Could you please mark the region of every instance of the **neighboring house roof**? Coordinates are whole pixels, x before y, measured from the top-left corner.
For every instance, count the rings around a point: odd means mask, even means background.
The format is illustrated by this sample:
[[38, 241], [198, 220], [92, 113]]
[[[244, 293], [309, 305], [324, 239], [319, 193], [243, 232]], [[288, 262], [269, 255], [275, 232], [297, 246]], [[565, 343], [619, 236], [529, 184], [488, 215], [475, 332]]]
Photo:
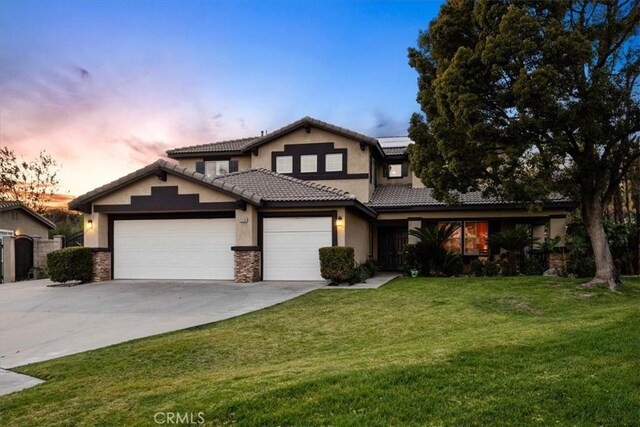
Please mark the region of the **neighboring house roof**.
[[18, 201], [0, 201], [0, 212], [8, 211], [16, 209], [22, 210], [26, 213], [42, 223], [49, 228], [53, 229], [57, 226], [51, 221], [24, 205]]
[[356, 140], [361, 141], [373, 147], [382, 157], [384, 154], [378, 140], [378, 139], [307, 116], [281, 128], [262, 136], [206, 144], [168, 150], [167, 155], [173, 158], [185, 157], [194, 154], [204, 154], [208, 153], [217, 154], [239, 154], [247, 152], [279, 137], [300, 128], [313, 126], [322, 129]]
[[239, 139], [222, 141], [218, 142], [177, 148], [167, 151], [167, 155], [171, 157], [181, 157], [185, 155], [207, 153], [240, 153], [253, 142], [261, 137], [248, 137]]
[[263, 169], [253, 169], [216, 177], [209, 177], [202, 174], [163, 160], [159, 160], [117, 180], [89, 192], [69, 202], [70, 209], [88, 212], [92, 202], [123, 187], [148, 176], [155, 175], [162, 176], [163, 173], [170, 173], [236, 197], [256, 205], [279, 206], [285, 204], [305, 203], [309, 202], [332, 203], [339, 205], [353, 205], [372, 216], [376, 213], [355, 199], [354, 195], [335, 188], [294, 178]]
[[[414, 188], [410, 185], [379, 185], [376, 188], [368, 204], [366, 205], [376, 210], [380, 210], [416, 208], [431, 208], [435, 210], [441, 209], [470, 208], [487, 208], [496, 206], [503, 207], [522, 207], [521, 203], [506, 201], [491, 197], [484, 197], [479, 191], [460, 194], [460, 205], [454, 206], [449, 206], [445, 203], [437, 200], [432, 196], [432, 189], [427, 187], [419, 188]], [[549, 206], [567, 207], [574, 204], [569, 199], [558, 196], [550, 200]]]

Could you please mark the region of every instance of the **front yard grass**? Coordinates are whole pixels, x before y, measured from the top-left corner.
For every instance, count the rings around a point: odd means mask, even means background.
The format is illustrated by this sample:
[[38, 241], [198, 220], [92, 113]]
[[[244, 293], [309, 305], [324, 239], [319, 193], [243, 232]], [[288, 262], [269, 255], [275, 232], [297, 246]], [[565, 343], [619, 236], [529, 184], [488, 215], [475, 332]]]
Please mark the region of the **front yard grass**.
[[136, 341], [19, 368], [19, 372], [48, 380], [40, 386], [0, 398], [0, 422], [4, 425], [153, 425], [155, 412], [203, 413], [207, 424], [276, 425], [638, 425], [640, 413], [640, 278], [627, 279], [620, 293], [579, 289], [576, 280], [540, 277], [490, 278], [398, 279], [378, 290], [321, 290], [259, 312], [197, 328]]

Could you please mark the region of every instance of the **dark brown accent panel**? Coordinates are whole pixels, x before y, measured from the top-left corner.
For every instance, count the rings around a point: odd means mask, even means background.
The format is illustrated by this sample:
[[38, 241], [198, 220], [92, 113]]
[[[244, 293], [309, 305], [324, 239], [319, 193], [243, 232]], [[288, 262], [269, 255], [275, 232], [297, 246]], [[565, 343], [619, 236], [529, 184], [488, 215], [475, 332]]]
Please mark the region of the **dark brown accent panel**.
[[[276, 172], [276, 157], [281, 156], [291, 156], [293, 164], [293, 172], [286, 175], [306, 180], [356, 179], [369, 179], [369, 173], [352, 174], [348, 174], [347, 166], [348, 164], [348, 149], [343, 149], [335, 148], [334, 143], [328, 142], [326, 143], [298, 144], [289, 144], [285, 145], [284, 151], [276, 152], [272, 152], [272, 170]], [[302, 173], [300, 170], [300, 155], [317, 155], [317, 172], [313, 173]], [[342, 154], [342, 171], [336, 172], [327, 172], [325, 164], [325, 154]]]
[[231, 249], [233, 251], [240, 251], [238, 252], [247, 251], [261, 251], [261, 248], [258, 246], [232, 246]]
[[184, 195], [178, 194], [178, 186], [165, 186], [161, 187], [151, 187], [151, 195], [147, 196], [131, 196], [131, 204], [127, 205], [94, 205], [94, 211], [104, 213], [127, 212], [168, 212], [191, 211], [218, 211], [235, 210], [236, 206], [236, 202], [212, 202], [200, 203], [198, 194], [186, 194]]

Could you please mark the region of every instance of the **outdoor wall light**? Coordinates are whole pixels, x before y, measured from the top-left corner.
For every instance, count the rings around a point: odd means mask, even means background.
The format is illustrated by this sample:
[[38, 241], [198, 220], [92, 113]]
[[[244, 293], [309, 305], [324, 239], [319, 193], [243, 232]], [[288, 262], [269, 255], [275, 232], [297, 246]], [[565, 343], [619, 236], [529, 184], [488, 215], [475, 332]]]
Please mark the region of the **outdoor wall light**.
[[343, 218], [340, 216], [338, 216], [336, 220], [336, 226], [338, 227], [342, 227], [344, 224]]
[[88, 220], [87, 223], [87, 228], [89, 229], [93, 229], [93, 222], [92, 220]]

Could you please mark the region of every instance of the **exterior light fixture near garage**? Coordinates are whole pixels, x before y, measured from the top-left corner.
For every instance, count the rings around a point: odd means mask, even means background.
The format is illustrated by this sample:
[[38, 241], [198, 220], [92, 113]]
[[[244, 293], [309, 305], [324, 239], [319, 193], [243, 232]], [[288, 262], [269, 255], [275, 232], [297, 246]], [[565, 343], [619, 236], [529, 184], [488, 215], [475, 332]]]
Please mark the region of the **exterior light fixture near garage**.
[[344, 222], [342, 217], [340, 216], [338, 216], [335, 223], [337, 227], [342, 227], [344, 226]]
[[92, 220], [88, 220], [87, 223], [87, 228], [89, 229], [93, 229], [93, 222]]

